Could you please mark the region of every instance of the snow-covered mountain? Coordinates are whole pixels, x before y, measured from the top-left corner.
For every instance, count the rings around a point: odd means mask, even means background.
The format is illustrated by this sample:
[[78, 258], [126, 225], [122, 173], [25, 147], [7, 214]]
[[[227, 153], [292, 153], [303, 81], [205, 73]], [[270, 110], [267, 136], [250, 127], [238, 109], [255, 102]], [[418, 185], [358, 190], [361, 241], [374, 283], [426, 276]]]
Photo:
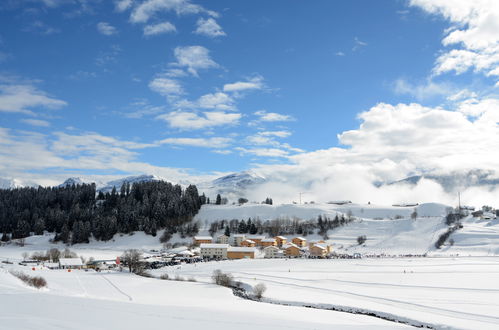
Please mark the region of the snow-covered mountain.
[[204, 192], [210, 196], [218, 194], [231, 198], [244, 197], [246, 192], [254, 186], [267, 182], [267, 178], [252, 171], [244, 171], [240, 172], [234, 173], [221, 177], [209, 182], [204, 182], [197, 185], [199, 191]]
[[39, 186], [35, 183], [15, 178], [14, 179], [8, 178], [0, 178], [0, 189], [9, 189], [25, 187], [36, 187]]
[[97, 187], [97, 191], [101, 191], [104, 193], [111, 192], [114, 187], [119, 191], [123, 184], [128, 183], [131, 185], [134, 183], [144, 182], [157, 181], [167, 181], [167, 180], [158, 176], [154, 175], [140, 175], [136, 176], [130, 176], [123, 178], [107, 182], [106, 184]]
[[499, 185], [499, 176], [493, 171], [476, 169], [464, 172], [452, 172], [448, 174], [426, 174], [411, 176], [389, 184], [391, 185], [406, 184], [415, 185], [424, 179], [434, 181], [441, 185], [446, 192], [452, 193], [472, 187], [484, 187], [488, 186], [490, 187]]
[[72, 177], [67, 179], [61, 184], [57, 186], [59, 187], [63, 187], [75, 185], [87, 183], [91, 183], [93, 182], [89, 182], [79, 177]]

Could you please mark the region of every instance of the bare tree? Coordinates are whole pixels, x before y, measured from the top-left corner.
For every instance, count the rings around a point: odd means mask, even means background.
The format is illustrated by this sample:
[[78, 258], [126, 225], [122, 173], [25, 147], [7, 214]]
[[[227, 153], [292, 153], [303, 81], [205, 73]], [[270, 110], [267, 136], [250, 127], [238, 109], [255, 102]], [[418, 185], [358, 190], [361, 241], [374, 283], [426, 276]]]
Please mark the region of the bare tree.
[[263, 295], [266, 290], [266, 285], [263, 283], [259, 283], [253, 287], [253, 293], [255, 297], [256, 298], [260, 300], [263, 296]]
[[411, 214], [411, 218], [412, 220], [416, 220], [418, 216], [418, 214], [415, 208], [414, 210]]
[[28, 252], [24, 252], [22, 253], [23, 261], [27, 259], [29, 255], [29, 253]]
[[130, 272], [134, 272], [135, 273], [140, 272], [141, 269], [140, 264], [140, 260], [142, 256], [141, 252], [135, 249], [128, 249], [130, 250], [126, 250], [121, 258], [123, 261], [128, 267]]

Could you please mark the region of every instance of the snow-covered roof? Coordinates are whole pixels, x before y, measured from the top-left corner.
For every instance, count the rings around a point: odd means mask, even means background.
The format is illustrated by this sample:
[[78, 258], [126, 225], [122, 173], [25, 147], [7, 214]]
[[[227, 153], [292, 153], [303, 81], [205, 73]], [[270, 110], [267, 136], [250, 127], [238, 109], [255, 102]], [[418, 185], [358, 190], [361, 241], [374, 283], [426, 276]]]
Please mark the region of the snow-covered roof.
[[219, 238], [227, 237], [227, 238], [229, 237], [224, 234], [217, 236]]
[[264, 250], [275, 249], [275, 250], [279, 250], [279, 248], [275, 246], [268, 246], [264, 248]]
[[286, 240], [287, 238], [283, 236], [276, 236], [275, 238], [277, 239]]
[[322, 246], [324, 245], [314, 244], [315, 245], [311, 248], [318, 248], [324, 250], [326, 250], [326, 247]]
[[235, 238], [238, 237], [246, 237], [246, 235], [244, 234], [236, 234], [232, 236]]
[[204, 243], [200, 244], [200, 246], [201, 249], [206, 248], [210, 249], [211, 248], [227, 248], [225, 249], [229, 248], [229, 244], [210, 243], [209, 243]]
[[265, 239], [265, 236], [263, 235], [256, 235], [258, 236], [251, 235], [253, 236], [248, 236], [249, 239], [254, 239], [261, 240]]
[[256, 244], [255, 243], [254, 241], [250, 239], [247, 239], [242, 242], [245, 242], [252, 244]]
[[194, 239], [197, 240], [211, 240], [214, 239], [210, 236], [195, 236]]
[[275, 242], [275, 239], [273, 238], [265, 238], [267, 239], [262, 239], [262, 242]]
[[292, 243], [288, 243], [284, 245], [283, 244], [282, 248], [285, 249], [292, 247], [299, 248], [296, 244]]
[[228, 252], [256, 252], [256, 249], [251, 247], [229, 247], [228, 250]]
[[187, 250], [183, 250], [185, 251], [182, 251], [178, 253], [177, 254], [177, 255], [186, 256], [192, 256], [195, 254], [192, 252]]
[[306, 238], [302, 237], [296, 237], [293, 239], [298, 239], [304, 241], [306, 241]]
[[83, 266], [82, 260], [79, 258], [60, 258], [59, 261], [59, 265], [62, 266]]

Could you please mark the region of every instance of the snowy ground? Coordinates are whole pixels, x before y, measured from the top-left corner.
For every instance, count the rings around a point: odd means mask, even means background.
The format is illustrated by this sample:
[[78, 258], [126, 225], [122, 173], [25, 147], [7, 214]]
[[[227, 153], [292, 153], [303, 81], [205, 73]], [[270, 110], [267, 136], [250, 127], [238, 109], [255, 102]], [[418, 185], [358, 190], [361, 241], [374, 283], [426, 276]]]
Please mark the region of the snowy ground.
[[[71, 271], [37, 269], [33, 271], [27, 267], [2, 264], [0, 268], [0, 329], [18, 330], [45, 329], [73, 329], [77, 330], [90, 329], [157, 329], [161, 328], [180, 329], [308, 329], [379, 329], [406, 328], [403, 325], [371, 317], [338, 312], [272, 305], [245, 300], [234, 296], [229, 289], [210, 284], [159, 280], [140, 277], [126, 273], [97, 273], [93, 271]], [[10, 268], [23, 269], [26, 273], [44, 276], [48, 283], [48, 289], [39, 290], [28, 287], [7, 272]]]
[[398, 258], [394, 259], [326, 260], [295, 259], [226, 261], [193, 265], [184, 265], [179, 268], [169, 268], [154, 271], [157, 275], [166, 272], [173, 276], [179, 275], [188, 277], [192, 276], [201, 281], [210, 281], [210, 276], [214, 269], [220, 269], [233, 275], [238, 280], [251, 285], [262, 282], [268, 287], [265, 297], [271, 300], [303, 305], [328, 306], [332, 305], [349, 306], [393, 314], [401, 318], [407, 318], [433, 324], [438, 328], [475, 329], [499, 329], [499, 283], [496, 278], [499, 273], [499, 257], [471, 257], [443, 258]]

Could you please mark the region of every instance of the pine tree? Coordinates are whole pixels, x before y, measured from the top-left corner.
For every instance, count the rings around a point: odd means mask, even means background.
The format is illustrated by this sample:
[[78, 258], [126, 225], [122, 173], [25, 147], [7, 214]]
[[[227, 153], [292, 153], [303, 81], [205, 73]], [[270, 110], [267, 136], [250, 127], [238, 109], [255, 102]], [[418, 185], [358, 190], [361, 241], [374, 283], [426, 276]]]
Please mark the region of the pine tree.
[[219, 205], [221, 204], [221, 198], [220, 194], [217, 194], [216, 199], [216, 203], [214, 204]]
[[228, 237], [230, 237], [230, 231], [229, 226], [227, 226], [225, 227], [225, 231], [224, 235]]

